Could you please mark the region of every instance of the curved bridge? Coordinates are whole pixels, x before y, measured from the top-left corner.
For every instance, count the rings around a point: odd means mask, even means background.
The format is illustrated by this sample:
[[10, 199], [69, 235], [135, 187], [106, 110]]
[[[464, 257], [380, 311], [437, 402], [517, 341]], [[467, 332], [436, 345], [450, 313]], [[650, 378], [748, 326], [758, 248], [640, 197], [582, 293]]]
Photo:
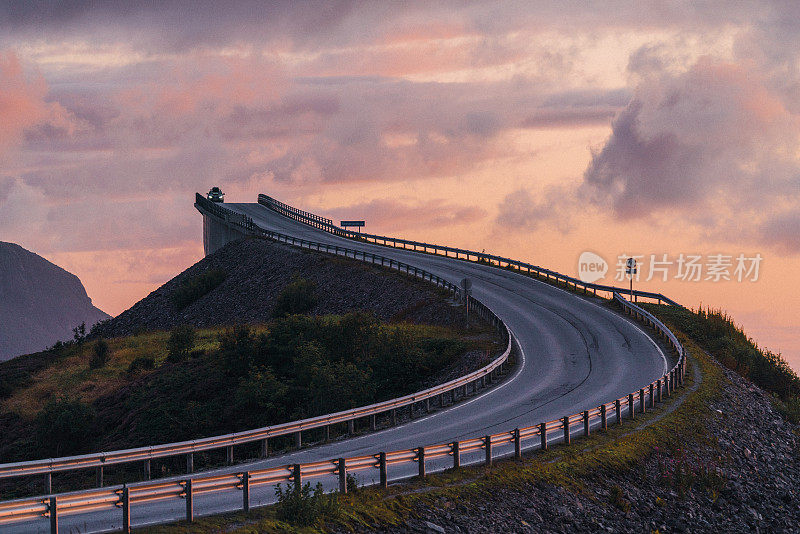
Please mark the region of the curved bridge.
[[[289, 207], [261, 194], [256, 204], [212, 204], [198, 194], [196, 206], [203, 215], [207, 252], [243, 235], [260, 234], [310, 248], [334, 250], [368, 261], [370, 257], [420, 270], [449, 285], [467, 276], [473, 281], [473, 296], [506, 326], [517, 349], [517, 362], [504, 383], [427, 416], [380, 431], [198, 475], [152, 482], [0, 503], [0, 524], [5, 532], [47, 531], [54, 523], [64, 529], [78, 525], [84, 533], [169, 521], [273, 502], [275, 483], [316, 477], [329, 489], [338, 488], [346, 473], [356, 471], [359, 482], [380, 484], [461, 464], [487, 462], [593, 431], [653, 404], [683, 380], [683, 349], [671, 333], [651, 315], [621, 297], [614, 287], [587, 284], [538, 267], [490, 255], [379, 236], [358, 236], [334, 226], [329, 220]], [[611, 294], [627, 314], [619, 314], [595, 298], [584, 298], [553, 284], [553, 279], [572, 289]], [[663, 295], [638, 292], [637, 296], [673, 303]]]

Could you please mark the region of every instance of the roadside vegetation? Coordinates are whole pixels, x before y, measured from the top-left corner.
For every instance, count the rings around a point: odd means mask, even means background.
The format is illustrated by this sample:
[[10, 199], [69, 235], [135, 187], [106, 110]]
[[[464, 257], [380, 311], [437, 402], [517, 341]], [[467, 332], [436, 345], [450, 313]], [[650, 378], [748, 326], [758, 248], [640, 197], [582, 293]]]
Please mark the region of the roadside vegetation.
[[310, 316], [294, 313], [307, 309], [314, 296], [314, 286], [298, 277], [280, 294], [281, 310], [269, 324], [199, 329], [182, 325], [169, 332], [150, 332], [122, 338], [75, 340], [42, 353], [0, 363], [0, 417], [5, 431], [0, 436], [0, 458], [12, 461], [180, 441], [274, 424], [369, 404], [422, 389], [469, 350], [485, 354], [496, 348], [489, 331], [462, 332], [439, 326], [381, 322], [368, 313], [358, 312], [335, 316]]
[[225, 279], [227, 275], [223, 269], [210, 269], [185, 281], [176, 289], [172, 295], [172, 299], [175, 306], [178, 310], [182, 310], [220, 285]]
[[709, 308], [694, 310], [669, 306], [645, 305], [651, 311], [664, 318], [691, 337], [702, 349], [714, 355], [720, 363], [772, 394], [776, 405], [789, 421], [800, 424], [800, 378], [781, 356], [760, 348], [743, 331], [728, 314], [721, 310]]

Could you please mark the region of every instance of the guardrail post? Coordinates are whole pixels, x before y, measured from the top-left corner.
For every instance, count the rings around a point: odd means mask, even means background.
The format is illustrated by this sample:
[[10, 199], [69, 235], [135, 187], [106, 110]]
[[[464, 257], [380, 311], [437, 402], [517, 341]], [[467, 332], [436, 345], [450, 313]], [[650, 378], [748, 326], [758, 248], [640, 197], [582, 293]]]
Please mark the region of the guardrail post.
[[302, 446], [302, 431], [300, 430], [295, 433], [295, 444], [297, 449], [300, 449]]
[[120, 504], [122, 509], [122, 532], [126, 534], [130, 534], [131, 530], [130, 509], [130, 494], [129, 489], [126, 484], [122, 489], [121, 498]]
[[50, 530], [51, 534], [58, 534], [58, 520], [57, 499], [54, 495], [49, 498], [48, 510], [50, 521]]
[[645, 391], [642, 387], [639, 391], [640, 408], [640, 412], [644, 414], [646, 411], [646, 406]]
[[488, 435], [483, 438], [485, 453], [485, 466], [490, 467], [492, 466], [492, 435]]
[[342, 494], [347, 494], [347, 477], [346, 462], [345, 458], [340, 458], [336, 460], [337, 468], [339, 488], [339, 492]]
[[590, 434], [589, 413], [588, 409], [583, 412], [584, 434], [585, 436], [589, 436]]
[[629, 418], [633, 420], [634, 418], [635, 420], [635, 406], [634, 397], [633, 393], [629, 393], [628, 398]]
[[348, 433], [349, 435], [353, 435], [355, 433], [354, 426], [354, 421], [355, 420], [351, 419], [349, 420], [348, 421]]
[[430, 413], [431, 410], [430, 405], [430, 399], [429, 397], [425, 399], [425, 409], [426, 413]]
[[234, 463], [234, 450], [232, 445], [226, 447], [226, 461], [229, 465]]
[[245, 471], [242, 475], [243, 506], [243, 511], [248, 512], [250, 511], [250, 473]]
[[386, 452], [380, 452], [378, 456], [379, 469], [380, 477], [380, 484], [382, 488], [388, 488], [388, 476], [387, 469]]
[[186, 503], [186, 522], [193, 522], [193, 500], [192, 479], [185, 480], [184, 488], [184, 492]]
[[150, 480], [151, 478], [151, 461], [150, 459], [146, 459], [143, 463], [143, 472], [145, 480]]
[[457, 469], [460, 468], [461, 462], [460, 449], [460, 445], [458, 441], [455, 441], [450, 444], [451, 450], [453, 457], [453, 469]]
[[522, 455], [521, 444], [521, 433], [519, 428], [515, 428], [513, 432], [514, 440], [514, 455], [516, 459], [521, 459]]
[[103, 487], [104, 479], [103, 465], [96, 467], [96, 486], [99, 487]]
[[650, 407], [650, 408], [654, 408], [655, 404], [654, 384], [651, 383], [649, 386]]
[[418, 476], [421, 478], [426, 478], [425, 453], [425, 447], [418, 447], [417, 450], [418, 472]]
[[563, 436], [563, 441], [565, 445], [570, 445], [570, 429], [569, 416], [565, 416], [562, 418]]
[[267, 458], [269, 455], [269, 447], [268, 438], [264, 438], [261, 442], [261, 449], [260, 454], [261, 458]]
[[376, 414], [371, 414], [370, 417], [370, 429], [371, 431], [375, 431], [377, 426], [376, 421]]
[[615, 400], [616, 422], [617, 426], [618, 425], [622, 423], [622, 417], [621, 402], [618, 398]]
[[397, 424], [397, 413], [396, 409], [393, 408], [391, 411], [391, 424], [392, 426], [396, 426]]
[[47, 494], [51, 494], [52, 492], [52, 473], [48, 472], [45, 476], [45, 493]]
[[299, 495], [302, 485], [302, 481], [301, 464], [294, 464], [292, 468], [292, 476], [294, 487], [294, 492]]
[[193, 453], [187, 453], [186, 456], [186, 472], [190, 474], [193, 473]]
[[542, 422], [544, 423], [540, 423], [540, 436], [541, 440], [540, 449], [544, 451], [547, 450], [547, 427], [546, 423]]
[[608, 428], [607, 421], [606, 405], [604, 404], [600, 406], [601, 424], [601, 429], [605, 431]]

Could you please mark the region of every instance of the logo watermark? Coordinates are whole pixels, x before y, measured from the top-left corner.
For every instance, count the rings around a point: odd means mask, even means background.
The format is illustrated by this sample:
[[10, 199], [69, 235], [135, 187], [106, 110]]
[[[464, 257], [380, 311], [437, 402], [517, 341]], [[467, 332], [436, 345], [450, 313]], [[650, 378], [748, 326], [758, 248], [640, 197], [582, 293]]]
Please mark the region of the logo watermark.
[[[632, 279], [636, 281], [648, 281], [655, 280], [666, 282], [670, 279], [691, 282], [718, 282], [723, 281], [758, 282], [763, 258], [760, 253], [749, 255], [743, 253], [735, 254], [682, 254], [676, 255], [662, 254], [621, 254], [617, 256], [613, 281], [620, 282]], [[587, 251], [581, 254], [578, 261], [578, 278], [588, 284], [604, 279], [609, 267], [605, 259], [595, 253]], [[631, 269], [631, 264], [637, 267]]]
[[592, 283], [597, 281], [603, 279], [608, 271], [609, 266], [605, 259], [598, 255], [592, 252], [586, 251], [580, 255], [578, 263], [578, 276], [580, 280], [586, 283]]

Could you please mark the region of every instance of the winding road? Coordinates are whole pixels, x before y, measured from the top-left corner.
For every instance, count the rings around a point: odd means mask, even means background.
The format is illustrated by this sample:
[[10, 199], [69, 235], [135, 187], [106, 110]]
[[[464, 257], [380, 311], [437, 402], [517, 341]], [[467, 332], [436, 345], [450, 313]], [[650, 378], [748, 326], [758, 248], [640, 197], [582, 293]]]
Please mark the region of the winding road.
[[[594, 407], [635, 390], [664, 374], [668, 364], [664, 350], [635, 322], [592, 299], [582, 298], [564, 290], [520, 274], [484, 265], [444, 257], [347, 240], [284, 217], [259, 204], [221, 204], [227, 209], [247, 215], [262, 228], [310, 240], [372, 252], [417, 266], [455, 283], [465, 277], [471, 278], [473, 295], [493, 310], [507, 325], [517, 340], [517, 364], [503, 382], [464, 402], [398, 426], [254, 462], [219, 469], [220, 474], [280, 465], [370, 454], [466, 439], [539, 423]], [[61, 517], [59, 522], [62, 532], [99, 532], [121, 528], [119, 513], [99, 511]], [[181, 519], [186, 511], [179, 500], [138, 504], [132, 511], [133, 527]], [[241, 508], [241, 491], [195, 496], [194, 513], [199, 516]], [[4, 532], [49, 532], [49, 520], [41, 519], [4, 526]], [[251, 496], [253, 506], [274, 501], [274, 487], [264, 486], [253, 490]], [[415, 473], [389, 468], [390, 480], [408, 477]], [[439, 465], [432, 461], [431, 472], [448, 464], [446, 458]], [[372, 472], [360, 482], [372, 482]]]

